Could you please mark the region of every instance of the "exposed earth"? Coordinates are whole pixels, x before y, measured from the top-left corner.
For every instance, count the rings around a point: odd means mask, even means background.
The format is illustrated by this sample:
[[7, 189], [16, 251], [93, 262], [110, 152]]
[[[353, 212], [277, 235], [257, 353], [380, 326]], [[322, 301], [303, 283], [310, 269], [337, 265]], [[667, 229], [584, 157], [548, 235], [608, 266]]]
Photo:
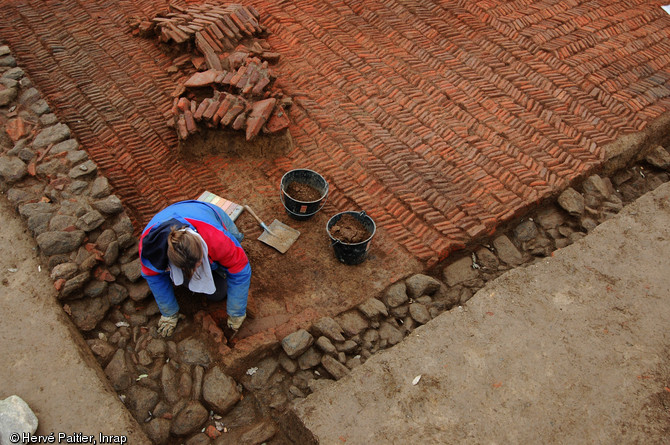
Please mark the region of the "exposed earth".
[[[288, 131], [269, 136], [269, 123], [250, 146], [239, 133], [203, 130], [180, 142], [164, 119], [196, 113], [198, 97], [180, 98], [184, 80], [208, 67], [191, 55], [174, 56], [128, 27], [166, 5], [163, 0], [96, 2], [65, 1], [57, 7], [41, 1], [10, 2], [0, 12], [0, 184], [10, 205], [3, 196], [0, 272], [1, 342], [8, 364], [0, 374], [0, 398], [20, 392], [42, 420], [39, 432], [110, 428], [128, 431], [134, 441], [196, 445], [311, 443], [367, 443], [375, 439], [441, 441], [443, 425], [452, 425], [447, 442], [533, 439], [604, 442], [662, 442], [668, 433], [667, 266], [667, 225], [650, 218], [667, 218], [670, 145], [668, 18], [656, 3], [636, 0], [558, 2], [538, 0], [515, 8], [504, 2], [325, 1], [253, 1], [268, 24], [269, 40], [255, 50], [250, 42], [241, 50], [271, 54], [279, 79], [262, 102], [281, 102]], [[246, 211], [237, 221], [253, 268], [248, 320], [233, 342], [226, 341], [218, 324], [226, 318], [225, 303], [210, 303], [179, 291], [183, 319], [169, 340], [157, 336], [158, 309], [140, 275], [135, 235], [150, 216], [170, 201], [197, 197], [205, 189], [255, 208], [267, 223], [276, 217], [302, 233], [286, 255], [256, 240], [262, 230]], [[328, 200], [309, 221], [292, 220], [282, 208], [278, 183], [285, 171], [306, 166], [320, 171], [330, 184]], [[376, 230], [364, 263], [354, 267], [333, 256], [334, 236], [350, 244], [369, 238], [371, 232], [346, 215], [332, 229], [326, 226], [332, 214], [354, 209], [374, 218]], [[618, 219], [622, 207], [660, 185], [660, 192]], [[310, 201], [309, 190], [291, 190], [294, 195]], [[410, 387], [401, 383], [414, 373]]]

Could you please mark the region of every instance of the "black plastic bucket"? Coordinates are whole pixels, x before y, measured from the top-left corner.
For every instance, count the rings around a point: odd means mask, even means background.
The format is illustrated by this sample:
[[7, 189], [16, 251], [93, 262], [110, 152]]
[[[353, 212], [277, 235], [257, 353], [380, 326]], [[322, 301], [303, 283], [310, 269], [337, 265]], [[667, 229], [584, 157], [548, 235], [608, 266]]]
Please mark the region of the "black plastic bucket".
[[[289, 216], [297, 220], [307, 220], [321, 209], [325, 203], [328, 193], [328, 184], [324, 178], [318, 173], [308, 169], [295, 169], [284, 174], [280, 183], [280, 195], [282, 203]], [[289, 196], [286, 191], [289, 185], [294, 182], [301, 183], [312, 187], [320, 192], [321, 196], [318, 200], [306, 202], [296, 200]]]
[[[360, 212], [347, 211], [334, 215], [327, 223], [327, 230], [336, 258], [341, 262], [348, 265], [354, 265], [362, 263], [366, 259], [370, 241], [376, 232], [376, 226], [372, 218], [367, 215], [364, 211]], [[344, 214], [349, 214], [356, 218], [368, 231], [371, 235], [365, 240], [358, 243], [346, 243], [334, 238], [331, 234], [331, 229], [340, 219]]]

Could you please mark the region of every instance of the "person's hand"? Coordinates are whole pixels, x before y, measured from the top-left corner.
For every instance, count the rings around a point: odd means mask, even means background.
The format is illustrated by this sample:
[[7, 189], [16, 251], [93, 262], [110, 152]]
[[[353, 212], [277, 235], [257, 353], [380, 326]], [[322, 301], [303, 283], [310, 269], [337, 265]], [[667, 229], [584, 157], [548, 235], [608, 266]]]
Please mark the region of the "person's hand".
[[229, 316], [227, 322], [227, 326], [231, 329], [235, 331], [239, 330], [242, 324], [246, 318], [246, 313], [245, 315], [239, 316]]
[[159, 319], [157, 331], [162, 337], [167, 337], [171, 336], [175, 329], [178, 321], [180, 317], [178, 313], [168, 317], [163, 316]]

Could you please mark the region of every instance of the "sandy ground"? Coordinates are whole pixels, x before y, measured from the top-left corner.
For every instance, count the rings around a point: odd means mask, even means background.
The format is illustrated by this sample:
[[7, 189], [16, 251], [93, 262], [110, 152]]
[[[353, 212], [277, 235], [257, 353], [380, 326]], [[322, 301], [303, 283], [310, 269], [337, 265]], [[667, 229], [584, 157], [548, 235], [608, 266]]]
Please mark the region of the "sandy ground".
[[111, 387], [80, 334], [58, 304], [54, 287], [46, 269], [40, 266], [33, 238], [4, 196], [0, 197], [0, 327], [0, 400], [16, 393], [27, 402], [38, 418], [39, 426], [36, 434], [47, 435], [53, 432], [58, 438], [58, 433], [94, 435], [97, 441], [100, 433], [111, 435], [125, 435], [131, 445], [149, 443], [139, 426], [127, 411]]
[[422, 327], [393, 348], [380, 352], [340, 381], [332, 383], [297, 403], [296, 415], [323, 444], [413, 443], [560, 444], [588, 443], [667, 444], [670, 436], [670, 279], [667, 260], [670, 253], [670, 184], [665, 184], [636, 201], [580, 241], [529, 267], [514, 269], [486, 285], [465, 306], [446, 312]]

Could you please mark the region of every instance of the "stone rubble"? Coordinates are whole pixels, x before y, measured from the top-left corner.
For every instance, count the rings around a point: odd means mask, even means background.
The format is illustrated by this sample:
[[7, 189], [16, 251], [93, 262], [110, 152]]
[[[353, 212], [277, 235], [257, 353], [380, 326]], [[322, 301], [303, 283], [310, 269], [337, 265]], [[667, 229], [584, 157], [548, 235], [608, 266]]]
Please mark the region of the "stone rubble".
[[17, 442], [10, 439], [10, 434], [15, 433], [21, 434], [25, 433], [32, 434], [37, 430], [38, 424], [38, 420], [34, 413], [26, 402], [17, 395], [12, 395], [0, 401], [0, 441], [3, 445]]

